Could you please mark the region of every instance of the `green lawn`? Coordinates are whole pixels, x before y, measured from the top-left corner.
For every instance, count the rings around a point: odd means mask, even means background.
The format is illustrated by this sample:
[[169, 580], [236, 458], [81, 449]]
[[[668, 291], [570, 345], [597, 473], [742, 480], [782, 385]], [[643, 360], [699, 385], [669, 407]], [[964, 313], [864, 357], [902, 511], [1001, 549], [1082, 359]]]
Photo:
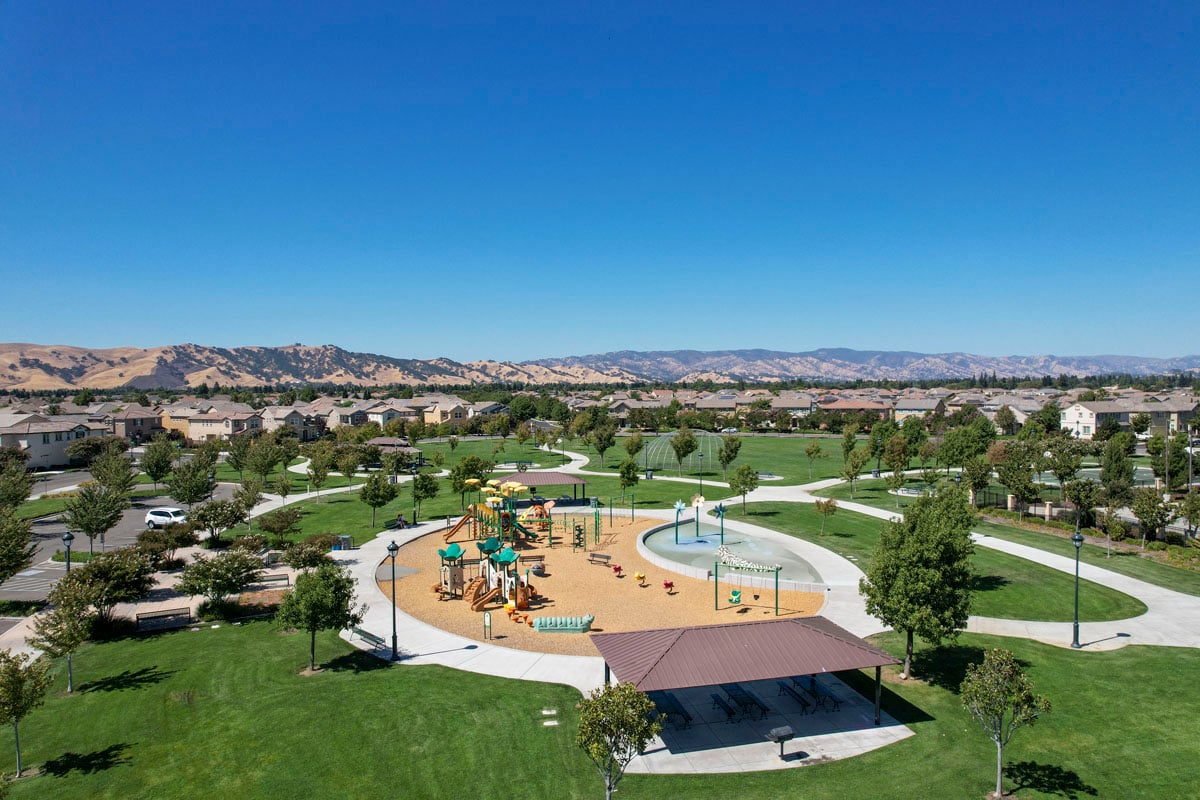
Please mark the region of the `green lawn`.
[[[66, 495], [54, 495], [27, 501], [19, 506], [16, 513], [18, 517], [25, 519], [32, 519], [43, 516], [60, 513], [65, 509]], [[130, 495], [131, 499], [142, 499], [162, 496], [166, 490], [161, 484], [157, 492], [151, 488], [135, 490]]]
[[[476, 456], [494, 463], [512, 461], [527, 461], [537, 463], [541, 469], [556, 467], [565, 463], [561, 452], [553, 453], [539, 450], [531, 439], [521, 446], [513, 436], [504, 439], [460, 439], [452, 450], [447, 442], [425, 442], [418, 445], [427, 461], [432, 461], [435, 453], [441, 453], [443, 458], [443, 468], [450, 469], [466, 456]], [[495, 448], [503, 443], [503, 450], [495, 453]]]
[[[977, 574], [972, 609], [972, 614], [1002, 618], [1054, 621], [1070, 621], [1073, 617], [1074, 577], [1030, 561], [978, 546], [971, 560]], [[750, 516], [743, 518], [740, 505], [731, 510], [728, 517], [743, 519], [811, 541], [850, 559], [866, 572], [869, 567], [883, 521], [842, 509], [827, 519], [825, 536], [820, 535], [821, 517], [812, 505], [785, 503], [755, 503], [748, 506]], [[1146, 607], [1135, 598], [1088, 581], [1081, 581], [1080, 618], [1087, 621], [1123, 619], [1145, 613]]]
[[[273, 485], [281, 474], [286, 474], [289, 479], [293, 493], [303, 493], [311, 489], [306, 472], [284, 471], [283, 466], [278, 466], [266, 477], [265, 492], [274, 493]], [[240, 473], [224, 462], [220, 462], [216, 469], [216, 478], [217, 482], [240, 484], [243, 480], [258, 477], [248, 470], [244, 470]], [[347, 480], [344, 476], [329, 474], [322, 489], [341, 487], [348, 485]], [[348, 484], [352, 485], [361, 484], [365, 478], [354, 476]], [[306, 460], [301, 457], [289, 461], [289, 466], [301, 463]]]
[[[1200, 572], [1186, 569], [1140, 557], [1137, 553], [1119, 553], [1114, 551], [1111, 557], [1106, 556], [1106, 548], [1102, 541], [1089, 542], [1080, 550], [1081, 561], [1160, 586], [1200, 597]], [[1074, 548], [1067, 536], [1025, 530], [1012, 525], [1005, 525], [980, 520], [972, 530], [976, 532], [1005, 539], [1068, 557], [1074, 558]], [[883, 481], [868, 480], [859, 482], [852, 501], [887, 510], [896, 510], [897, 497], [889, 494]], [[816, 495], [833, 497], [839, 500], [851, 501], [849, 486], [844, 484], [816, 492]], [[900, 511], [916, 498], [900, 496]], [[916, 488], [923, 486], [919, 480], [911, 479], [907, 485]]]
[[[770, 481], [770, 485], [794, 485], [839, 476], [843, 467], [840, 437], [773, 437], [738, 435], [742, 443], [738, 458], [728, 467], [731, 471], [745, 462], [761, 472], [770, 472], [782, 479], [777, 481]], [[627, 438], [620, 437], [615, 446], [606, 452], [603, 465], [598, 455], [581, 440], [569, 440], [566, 449], [589, 455], [587, 470], [616, 472], [627, 455], [623, 445]], [[646, 446], [638, 457], [639, 466], [644, 468], [649, 457], [651, 466], [658, 466], [661, 462], [653, 457], [655, 450], [666, 453], [666, 474], [679, 475], [678, 466], [665, 439], [657, 448], [653, 444], [655, 434], [643, 434]], [[721, 437], [698, 437], [706, 442], [704, 449], [703, 472], [705, 479], [725, 481], [717, 456], [721, 443]], [[813, 460], [810, 478], [809, 461], [803, 451], [814, 438], [821, 444], [824, 457]], [[698, 477], [700, 462], [694, 453], [683, 464], [682, 473], [684, 477]]]
[[[813, 494], [848, 501], [857, 502], [885, 509], [896, 509], [898, 504], [902, 508], [913, 501], [916, 497], [891, 495], [885, 479], [864, 478], [857, 481], [852, 493], [849, 483], [839, 484], [813, 492]], [[1061, 503], [1059, 488], [1043, 485], [1040, 491], [1041, 498], [1056, 503]], [[905, 485], [908, 489], [926, 490], [926, 484], [916, 475], [908, 475]], [[994, 482], [986, 490], [1007, 495], [1007, 490], [1001, 485]], [[948, 480], [944, 472], [939, 472], [940, 479], [943, 483]]]
[[[64, 695], [65, 669], [57, 663], [55, 692], [20, 726], [25, 765], [42, 771], [13, 785], [11, 798], [182, 798], [410, 797], [455, 799], [488, 797], [593, 798], [603, 794], [599, 779], [573, 742], [578, 694], [568, 687], [480, 676], [439, 667], [393, 667], [354, 651], [330, 634], [319, 636], [318, 655], [327, 669], [311, 678], [297, 675], [307, 658], [307, 636], [281, 634], [266, 621], [88, 645], [75, 656], [76, 695]], [[955, 646], [917, 650], [913, 680], [901, 683], [888, 674], [883, 708], [915, 731], [907, 740], [852, 759], [797, 769], [742, 774], [630, 776], [620, 785], [621, 797], [639, 799], [740, 797], [821, 800], [852, 798], [955, 800], [984, 796], [993, 781], [995, 750], [958, 701], [957, 690], [966, 666], [992, 647], [1011, 648], [1054, 710], [1036, 725], [1018, 731], [1006, 754], [1009, 787], [1025, 800], [1068, 797], [1181, 798], [1192, 796], [1200, 744], [1194, 734], [1193, 707], [1162, 687], [1195, 685], [1200, 679], [1200, 652], [1134, 646], [1110, 653], [1078, 652], [1020, 640], [964, 635]], [[559, 727], [542, 727], [542, 708], [557, 708]], [[877, 641], [892, 653], [901, 651], [901, 639], [888, 634]], [[14, 770], [11, 744], [0, 750], [0, 769]], [[843, 676], [865, 692], [870, 682], [858, 672]]]
[[[1080, 550], [1081, 561], [1159, 586], [1195, 596], [1200, 596], [1200, 572], [1181, 568], [1140, 557], [1137, 553], [1121, 553], [1114, 550], [1111, 557], [1106, 557], [1106, 548], [1102, 543], [1086, 544]], [[1069, 537], [1031, 531], [987, 521], [979, 521], [974, 528], [976, 532], [1033, 547], [1070, 558], [1074, 558], [1074, 547]]]

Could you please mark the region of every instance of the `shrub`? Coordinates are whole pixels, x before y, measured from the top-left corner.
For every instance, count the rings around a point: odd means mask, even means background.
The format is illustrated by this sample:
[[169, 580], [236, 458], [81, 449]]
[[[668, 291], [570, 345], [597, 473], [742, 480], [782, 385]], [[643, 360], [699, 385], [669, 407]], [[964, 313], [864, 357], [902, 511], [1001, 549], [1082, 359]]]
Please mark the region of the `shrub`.
[[245, 552], [253, 554], [258, 553], [265, 549], [267, 545], [267, 538], [260, 534], [247, 534], [234, 540], [231, 545], [231, 549]]
[[1146, 548], [1149, 551], [1161, 552], [1167, 550], [1167, 543], [1160, 541], [1151, 541], [1147, 543]]
[[328, 554], [330, 547], [322, 547], [306, 542], [295, 544], [288, 548], [282, 557], [282, 561], [287, 565], [298, 570], [306, 570], [315, 568], [324, 563], [333, 561]]
[[335, 534], [331, 533], [323, 533], [321, 534], [314, 534], [307, 537], [303, 540], [303, 544], [312, 546], [327, 551], [332, 550], [333, 546], [337, 543], [337, 538]]

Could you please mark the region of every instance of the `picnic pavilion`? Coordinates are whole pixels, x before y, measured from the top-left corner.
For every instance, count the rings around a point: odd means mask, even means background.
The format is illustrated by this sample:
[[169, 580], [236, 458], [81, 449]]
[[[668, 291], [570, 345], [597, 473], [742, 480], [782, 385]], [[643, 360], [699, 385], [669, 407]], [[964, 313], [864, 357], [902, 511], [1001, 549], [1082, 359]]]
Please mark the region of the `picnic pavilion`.
[[572, 486], [572, 498], [577, 501], [581, 495], [586, 498], [586, 491], [578, 489], [587, 485], [581, 477], [556, 471], [529, 471], [527, 472], [515, 472], [498, 478], [499, 483], [513, 482], [521, 484], [533, 490], [543, 487]]
[[590, 634], [591, 640], [604, 659], [606, 684], [615, 675], [619, 680], [631, 682], [642, 692], [656, 692], [670, 703], [669, 690], [719, 686], [729, 697], [729, 710], [772, 712], [756, 695], [733, 687], [756, 681], [776, 681], [782, 696], [793, 684], [798, 690], [789, 694], [796, 703], [820, 703], [823, 698], [819, 689], [809, 690], [799, 679], [806, 676], [815, 688], [817, 675], [875, 667], [874, 726], [880, 724], [882, 666], [900, 664], [897, 659], [821, 616], [816, 616], [666, 629]]

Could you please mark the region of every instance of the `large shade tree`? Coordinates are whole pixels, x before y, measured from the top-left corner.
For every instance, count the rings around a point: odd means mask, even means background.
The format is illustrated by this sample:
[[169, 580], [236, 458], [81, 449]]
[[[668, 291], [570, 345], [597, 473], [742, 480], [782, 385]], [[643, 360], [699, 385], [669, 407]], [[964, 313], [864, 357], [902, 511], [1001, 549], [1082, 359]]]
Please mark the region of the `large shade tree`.
[[907, 678], [911, 671], [914, 635], [934, 644], [955, 637], [966, 625], [970, 609], [972, 574], [970, 559], [973, 549], [969, 531], [976, 516], [957, 487], [945, 486], [931, 496], [919, 498], [906, 509], [904, 518], [890, 523], [882, 532], [866, 577], [860, 583], [860, 591], [866, 598], [867, 611], [891, 627], [905, 634], [906, 642], [903, 677]]

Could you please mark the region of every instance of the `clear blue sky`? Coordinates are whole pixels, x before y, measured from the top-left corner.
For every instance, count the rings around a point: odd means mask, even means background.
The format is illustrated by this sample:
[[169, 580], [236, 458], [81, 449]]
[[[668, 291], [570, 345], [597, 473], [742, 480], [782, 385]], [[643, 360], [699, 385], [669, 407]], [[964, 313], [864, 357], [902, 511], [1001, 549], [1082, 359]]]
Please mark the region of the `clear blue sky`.
[[1200, 16], [1194, 3], [1031, 3], [981, 11], [979, 4], [737, 3], [358, 4], [102, 3], [17, 0], [0, 7], [0, 340], [87, 345], [324, 343], [401, 357], [525, 359], [616, 350], [847, 347], [934, 352], [1177, 355], [1195, 352], [1200, 274]]

